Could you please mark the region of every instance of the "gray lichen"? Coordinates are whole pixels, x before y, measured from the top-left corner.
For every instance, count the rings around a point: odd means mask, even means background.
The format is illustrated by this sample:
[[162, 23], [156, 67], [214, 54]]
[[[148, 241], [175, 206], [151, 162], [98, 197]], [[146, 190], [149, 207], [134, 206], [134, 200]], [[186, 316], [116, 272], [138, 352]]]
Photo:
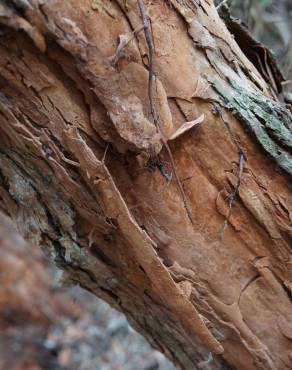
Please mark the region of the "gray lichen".
[[265, 151], [276, 161], [278, 165], [290, 175], [292, 175], [292, 157], [289, 151], [292, 147], [292, 114], [286, 109], [284, 105], [260, 94], [256, 94], [253, 90], [244, 87], [232, 80], [229, 80], [232, 89], [225, 87], [217, 81], [211, 82], [213, 87], [223, 100], [223, 105], [233, 113], [248, 129], [257, 140]]

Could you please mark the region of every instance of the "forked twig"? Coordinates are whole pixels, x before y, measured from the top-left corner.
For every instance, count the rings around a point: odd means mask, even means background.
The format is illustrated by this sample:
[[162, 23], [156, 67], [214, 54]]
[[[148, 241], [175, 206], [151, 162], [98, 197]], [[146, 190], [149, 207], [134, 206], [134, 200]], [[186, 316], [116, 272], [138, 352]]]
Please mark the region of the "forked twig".
[[155, 111], [153, 100], [153, 81], [155, 81], [154, 60], [154, 47], [150, 21], [149, 17], [146, 12], [145, 5], [143, 0], [138, 0], [138, 4], [140, 12], [144, 27], [144, 33], [149, 53], [148, 62], [149, 73], [148, 82], [148, 95], [151, 115], [156, 126], [160, 134], [163, 143], [167, 151], [169, 157], [176, 182], [183, 201], [184, 206], [186, 210], [188, 217], [191, 223], [193, 223], [191, 211], [188, 205], [187, 199], [181, 182], [179, 178], [171, 150], [168, 144], [167, 139], [164, 134], [160, 124], [158, 116]]

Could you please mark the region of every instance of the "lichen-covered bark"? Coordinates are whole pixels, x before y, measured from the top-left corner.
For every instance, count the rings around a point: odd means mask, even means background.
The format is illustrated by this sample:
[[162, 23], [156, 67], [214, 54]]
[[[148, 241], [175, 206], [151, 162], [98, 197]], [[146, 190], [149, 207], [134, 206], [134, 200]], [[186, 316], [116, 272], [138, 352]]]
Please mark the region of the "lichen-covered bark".
[[[192, 223], [188, 217], [176, 182], [166, 180], [173, 171], [168, 153], [152, 120], [148, 92], [148, 51], [138, 5], [135, 0], [95, 1], [14, 1], [0, 7], [1, 32], [0, 45], [0, 208], [10, 215], [25, 238], [46, 249], [65, 272], [68, 279], [91, 291], [125, 313], [136, 328], [183, 369], [205, 368], [214, 369], [291, 369], [292, 310], [291, 305], [292, 279], [291, 275], [292, 201], [289, 186], [291, 171], [291, 113], [274, 98], [275, 93], [259, 72], [245, 56], [224, 24], [211, 1], [144, 1], [152, 26], [155, 54], [154, 103], [160, 126], [166, 138], [177, 137], [168, 141], [179, 177], [192, 213]], [[175, 135], [183, 127], [192, 127], [180, 136]], [[239, 165], [243, 160], [243, 169], [239, 180]], [[222, 234], [222, 226], [227, 219], [228, 225]]]

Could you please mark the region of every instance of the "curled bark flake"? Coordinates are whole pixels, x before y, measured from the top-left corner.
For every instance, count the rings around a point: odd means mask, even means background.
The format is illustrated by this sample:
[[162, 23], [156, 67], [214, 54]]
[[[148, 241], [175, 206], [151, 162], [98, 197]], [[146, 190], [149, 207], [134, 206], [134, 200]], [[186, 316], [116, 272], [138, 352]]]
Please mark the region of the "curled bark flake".
[[168, 139], [169, 140], [173, 140], [179, 137], [183, 134], [188, 131], [196, 125], [201, 123], [203, 122], [205, 117], [203, 113], [201, 116], [196, 119], [192, 121], [186, 122], [175, 131]]

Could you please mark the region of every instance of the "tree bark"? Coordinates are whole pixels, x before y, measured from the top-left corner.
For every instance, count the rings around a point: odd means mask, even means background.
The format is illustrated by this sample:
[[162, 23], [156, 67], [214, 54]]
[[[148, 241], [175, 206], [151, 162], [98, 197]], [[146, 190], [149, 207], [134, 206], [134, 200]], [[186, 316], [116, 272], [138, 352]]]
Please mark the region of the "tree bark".
[[241, 33], [233, 36], [228, 30], [211, 0], [136, 1], [132, 0], [15, 1], [0, 4], [1, 37], [0, 70], [0, 209], [11, 217], [25, 238], [47, 250], [63, 270], [69, 280], [84, 287], [125, 313], [135, 328], [182, 369], [290, 369], [292, 364], [291, 254], [292, 218], [291, 180], [292, 168], [291, 111], [279, 102], [276, 94], [280, 86], [273, 72], [273, 63], [265, 56], [257, 69], [237, 44], [245, 40]]

